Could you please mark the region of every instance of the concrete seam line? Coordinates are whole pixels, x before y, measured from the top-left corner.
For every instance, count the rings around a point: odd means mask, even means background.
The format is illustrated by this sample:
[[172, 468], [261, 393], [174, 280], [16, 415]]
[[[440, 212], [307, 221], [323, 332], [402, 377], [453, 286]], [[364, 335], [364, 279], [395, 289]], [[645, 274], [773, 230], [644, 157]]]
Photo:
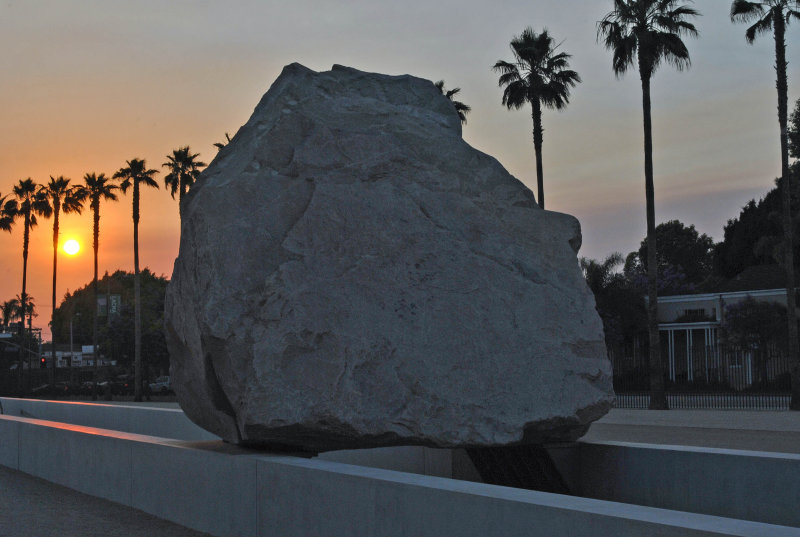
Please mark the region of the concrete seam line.
[[131, 442], [128, 447], [129, 455], [129, 492], [127, 506], [133, 506], [133, 500], [134, 472], [133, 463], [133, 445]]
[[258, 537], [261, 537], [260, 514], [260, 509], [259, 507], [261, 502], [260, 495], [259, 466], [258, 461], [255, 461], [255, 495], [254, 493], [255, 501], [255, 519], [256, 524], [255, 528], [255, 532]]

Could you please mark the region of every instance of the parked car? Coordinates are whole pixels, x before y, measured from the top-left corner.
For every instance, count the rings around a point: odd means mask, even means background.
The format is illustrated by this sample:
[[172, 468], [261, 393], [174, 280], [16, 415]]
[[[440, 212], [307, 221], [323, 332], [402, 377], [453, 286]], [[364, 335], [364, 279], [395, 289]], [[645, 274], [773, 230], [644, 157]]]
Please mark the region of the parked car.
[[93, 390], [94, 382], [92, 381], [85, 381], [80, 384], [80, 385], [78, 389], [78, 393], [85, 395], [91, 395]]
[[117, 395], [130, 395], [134, 393], [135, 380], [133, 375], [129, 374], [120, 374], [112, 382], [112, 394]]
[[76, 393], [76, 390], [75, 386], [65, 381], [60, 381], [53, 384], [45, 384], [35, 387], [30, 390], [31, 394], [35, 396], [64, 396]]
[[171, 385], [169, 376], [163, 376], [156, 378], [153, 382], [149, 384], [150, 391], [155, 394], [160, 393], [167, 393], [171, 391]]

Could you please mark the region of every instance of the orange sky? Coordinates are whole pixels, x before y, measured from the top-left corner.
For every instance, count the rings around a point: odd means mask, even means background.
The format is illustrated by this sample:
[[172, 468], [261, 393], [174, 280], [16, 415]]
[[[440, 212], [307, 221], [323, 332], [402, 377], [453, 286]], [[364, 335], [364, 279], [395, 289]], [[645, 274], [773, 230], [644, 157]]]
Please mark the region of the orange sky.
[[[611, 0], [423, 1], [396, 3], [356, 0], [350, 2], [247, 0], [227, 2], [129, 0], [5, 0], [0, 9], [0, 193], [6, 194], [18, 180], [29, 176], [42, 183], [51, 175], [64, 175], [78, 182], [86, 172], [112, 174], [133, 157], [146, 159], [149, 166], [160, 169], [170, 151], [187, 143], [207, 163], [217, 154], [212, 144], [240, 127], [284, 65], [297, 61], [315, 70], [325, 70], [335, 63], [391, 74], [408, 73], [462, 87], [459, 97], [473, 108], [463, 136], [473, 146], [495, 157], [529, 187], [536, 185], [529, 110], [507, 111], [501, 105], [496, 75], [489, 68], [499, 59], [510, 59], [508, 41], [528, 25], [549, 30], [573, 56], [571, 64], [583, 78], [565, 112], [545, 111], [544, 165], [547, 208], [573, 214], [581, 220], [585, 239], [581, 255], [600, 258], [617, 249], [625, 253], [637, 248], [644, 231], [640, 86], [634, 73], [617, 80], [610, 69], [610, 54], [595, 42], [596, 23], [611, 7]], [[657, 221], [678, 218], [721, 241], [722, 227], [750, 198], [763, 195], [779, 172], [772, 41], [765, 35], [753, 47], [744, 43], [744, 26], [730, 24], [727, 1], [699, 0], [693, 5], [705, 15], [696, 22], [702, 38], [687, 41], [693, 61], [691, 70], [679, 74], [664, 66], [653, 80], [653, 106]], [[179, 241], [178, 207], [163, 189], [163, 173], [158, 176], [162, 189], [143, 193], [139, 262], [159, 274], [170, 276]], [[131, 199], [125, 196], [116, 204], [102, 204], [100, 271], [133, 270]], [[49, 319], [52, 269], [51, 221], [44, 221], [32, 234], [28, 281], [40, 314], [33, 324], [44, 327]], [[58, 296], [91, 280], [91, 216], [64, 216], [61, 239], [78, 238], [84, 249], [75, 259], [60, 255]], [[21, 292], [21, 228], [0, 235], [0, 302]], [[792, 25], [788, 37], [790, 101], [800, 96], [800, 25]]]

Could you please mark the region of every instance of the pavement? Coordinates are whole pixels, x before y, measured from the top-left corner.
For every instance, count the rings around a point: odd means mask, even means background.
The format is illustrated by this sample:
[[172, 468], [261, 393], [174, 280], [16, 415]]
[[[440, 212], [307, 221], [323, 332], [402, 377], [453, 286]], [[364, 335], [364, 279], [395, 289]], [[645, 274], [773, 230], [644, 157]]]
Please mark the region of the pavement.
[[[201, 537], [207, 535], [152, 516], [141, 511], [80, 493], [23, 473], [0, 466], [0, 537]], [[780, 411], [706, 410], [679, 410], [659, 411], [624, 409], [613, 409], [604, 417], [593, 424], [582, 441], [615, 441], [697, 446], [800, 454], [800, 412]], [[115, 404], [168, 407], [178, 408], [177, 403], [151, 402], [114, 402]]]

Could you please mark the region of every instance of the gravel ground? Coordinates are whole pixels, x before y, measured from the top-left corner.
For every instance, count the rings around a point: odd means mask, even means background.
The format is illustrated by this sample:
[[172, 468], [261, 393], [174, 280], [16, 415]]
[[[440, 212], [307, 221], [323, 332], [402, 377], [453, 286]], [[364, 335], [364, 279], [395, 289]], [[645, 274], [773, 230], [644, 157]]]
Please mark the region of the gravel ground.
[[87, 495], [5, 467], [0, 466], [0, 537], [210, 537], [205, 533], [201, 533], [119, 504]]

